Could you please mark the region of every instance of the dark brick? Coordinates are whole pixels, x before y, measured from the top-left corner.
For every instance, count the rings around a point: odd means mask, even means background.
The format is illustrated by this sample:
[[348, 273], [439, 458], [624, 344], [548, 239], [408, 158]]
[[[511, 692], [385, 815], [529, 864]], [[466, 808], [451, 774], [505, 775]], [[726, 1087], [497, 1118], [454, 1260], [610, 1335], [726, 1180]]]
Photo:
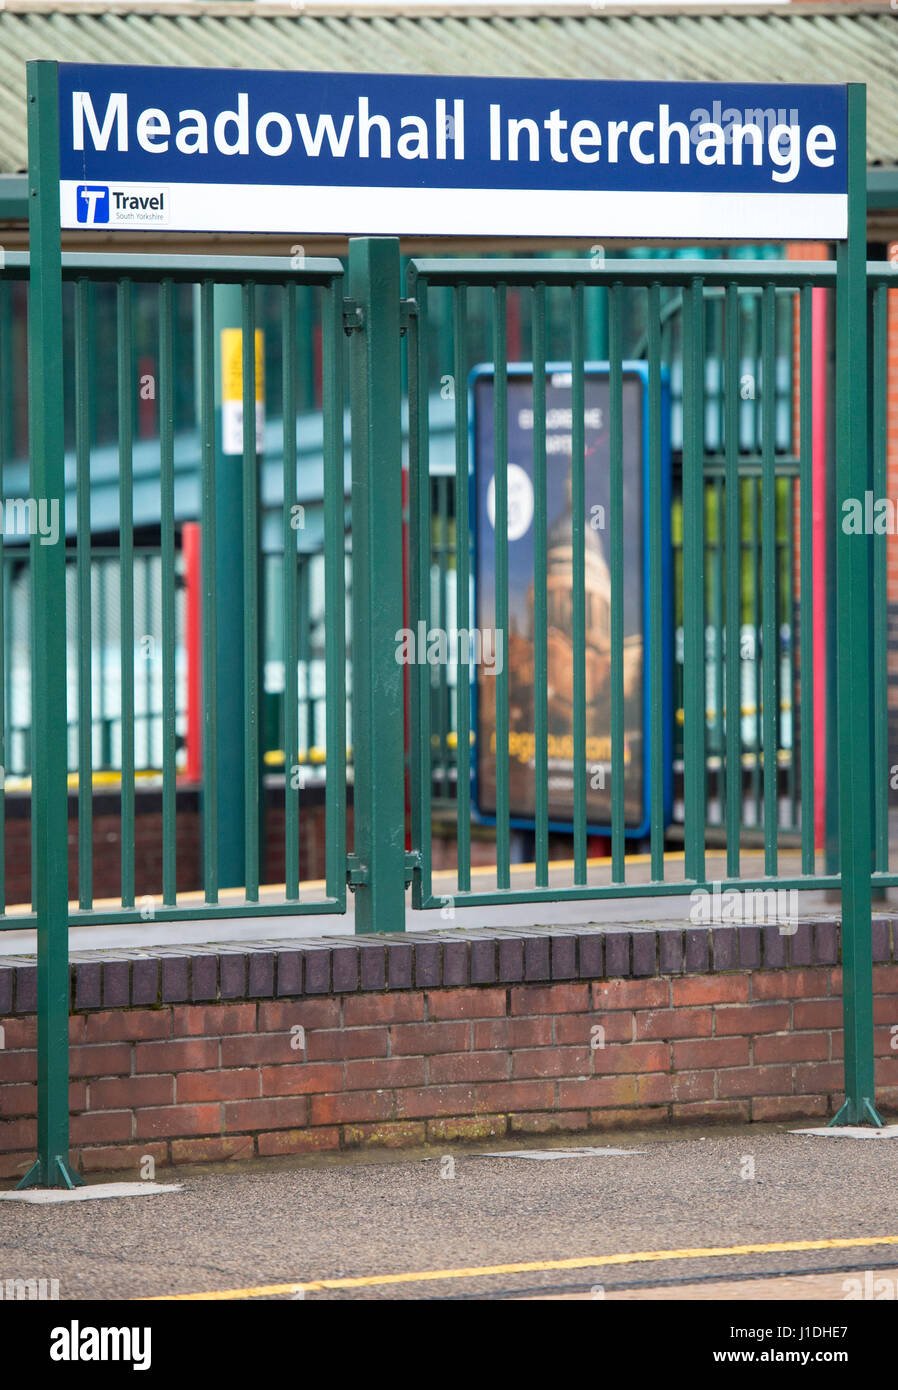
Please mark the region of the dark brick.
[[[274, 983], [275, 953], [271, 951], [260, 951], [250, 951], [248, 957], [249, 967], [248, 998], [271, 998], [274, 994]], [[327, 956], [327, 952], [320, 953]]]
[[579, 938], [579, 977], [588, 979], [601, 978], [604, 972], [604, 949], [605, 937], [602, 932], [597, 931], [582, 934]]
[[0, 1015], [12, 1013], [13, 1002], [13, 969], [0, 969]]
[[109, 1008], [127, 1007], [131, 1002], [130, 989], [130, 962], [125, 960], [103, 962], [103, 1006]]
[[37, 971], [36, 966], [17, 966], [16, 971], [15, 1009], [17, 1013], [32, 1013], [37, 1011]]
[[277, 961], [277, 991], [279, 997], [296, 997], [302, 995], [302, 972], [303, 954], [295, 950], [283, 950], [278, 952]]
[[448, 941], [443, 944], [443, 987], [465, 986], [469, 984], [468, 942], [464, 941]]
[[418, 988], [432, 988], [439, 987], [441, 979], [440, 942], [418, 942], [415, 946], [415, 983]]
[[663, 929], [658, 932], [659, 940], [659, 969], [661, 974], [682, 973], [684, 956], [682, 931], [678, 930]]
[[687, 928], [685, 932], [685, 969], [687, 973], [704, 973], [709, 969], [710, 961], [710, 950], [709, 935], [706, 928]]
[[764, 928], [764, 967], [768, 969], [787, 966], [787, 937], [783, 935], [776, 923], [768, 923]]
[[131, 1002], [133, 1006], [150, 1005], [157, 1005], [159, 997], [159, 963], [157, 959], [148, 958], [134, 960], [132, 967], [132, 985]]
[[498, 981], [503, 982], [515, 982], [522, 981], [524, 977], [524, 941], [519, 938], [500, 938], [498, 945]]
[[609, 932], [605, 939], [605, 974], [607, 978], [627, 976], [631, 975], [629, 953], [629, 934], [625, 932]]
[[528, 981], [548, 981], [550, 977], [550, 944], [548, 936], [543, 935], [528, 938], [525, 942], [525, 965], [524, 978]]
[[761, 934], [760, 927], [746, 924], [737, 927], [739, 964], [743, 969], [760, 969], [761, 963]]
[[839, 942], [838, 925], [833, 921], [818, 921], [814, 926], [815, 964], [836, 964], [838, 960]]
[[387, 977], [389, 989], [407, 989], [412, 987], [413, 979], [413, 955], [414, 949], [412, 944], [392, 942], [387, 946]]
[[551, 979], [558, 980], [575, 978], [577, 973], [576, 964], [576, 938], [572, 936], [563, 936], [559, 935], [551, 937]]
[[360, 976], [362, 990], [376, 990], [383, 989], [386, 983], [385, 970], [385, 955], [383, 946], [378, 947], [365, 945], [360, 947], [360, 961], [361, 965]]
[[872, 953], [873, 961], [879, 963], [889, 961], [891, 957], [890, 948], [891, 923], [888, 918], [874, 918], [872, 922]]
[[247, 997], [246, 977], [247, 973], [246, 957], [242, 953], [230, 952], [223, 952], [220, 958], [220, 995], [222, 999], [233, 999]]
[[475, 939], [471, 942], [470, 961], [470, 984], [487, 984], [494, 983], [497, 979], [496, 944], [494, 940], [485, 939], [481, 940]]
[[305, 953], [305, 978], [304, 993], [308, 995], [317, 994], [328, 994], [331, 990], [331, 954], [329, 948], [308, 949]]
[[76, 962], [71, 969], [74, 979], [74, 1005], [76, 1009], [101, 1007], [102, 999], [102, 965], [98, 962]]
[[736, 931], [733, 927], [720, 927], [711, 929], [713, 960], [713, 970], [718, 971], [735, 969], [738, 963], [738, 943]]
[[218, 963], [217, 956], [213, 954], [203, 954], [191, 957], [191, 999], [196, 1002], [213, 1000], [217, 999], [218, 979]]
[[809, 922], [801, 922], [794, 925], [796, 929], [788, 939], [789, 943], [790, 964], [794, 966], [807, 966], [813, 964], [813, 938], [812, 927]]
[[656, 955], [656, 932], [632, 932], [633, 974], [641, 976], [654, 976], [657, 970]]
[[188, 980], [188, 957], [175, 955], [161, 957], [162, 1003], [178, 1003], [187, 1001], [189, 997]]
[[359, 966], [358, 949], [354, 947], [334, 947], [331, 952], [333, 983], [334, 993], [353, 992], [359, 990]]

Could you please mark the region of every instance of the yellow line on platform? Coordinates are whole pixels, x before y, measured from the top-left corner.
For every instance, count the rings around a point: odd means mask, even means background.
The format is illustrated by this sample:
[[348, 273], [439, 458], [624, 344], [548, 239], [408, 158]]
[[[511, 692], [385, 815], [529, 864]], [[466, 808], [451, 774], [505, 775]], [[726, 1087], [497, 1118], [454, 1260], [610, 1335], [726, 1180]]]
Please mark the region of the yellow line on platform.
[[716, 1247], [630, 1252], [591, 1257], [576, 1257], [571, 1259], [524, 1262], [367, 1276], [324, 1279], [302, 1282], [252, 1286], [246, 1288], [195, 1293], [161, 1295], [135, 1301], [195, 1301], [236, 1300], [329, 1290], [387, 1286], [432, 1281], [479, 1278], [511, 1274], [592, 1268], [631, 1264], [758, 1254], [844, 1249], [885, 1245], [898, 1245], [898, 1235], [874, 1237], [843, 1238]]

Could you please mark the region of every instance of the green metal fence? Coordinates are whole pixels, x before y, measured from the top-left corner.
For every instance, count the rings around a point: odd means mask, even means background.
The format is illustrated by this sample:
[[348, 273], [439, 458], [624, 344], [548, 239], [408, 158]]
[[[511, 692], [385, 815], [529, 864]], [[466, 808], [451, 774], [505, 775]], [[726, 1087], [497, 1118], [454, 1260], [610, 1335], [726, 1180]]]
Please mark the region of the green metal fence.
[[[835, 262], [413, 260], [403, 298], [398, 241], [356, 238], [350, 244], [348, 276], [338, 261], [59, 255], [58, 95], [53, 64], [30, 64], [31, 257], [10, 256], [4, 275], [28, 280], [31, 497], [64, 506], [63, 280], [75, 283], [75, 563], [78, 655], [79, 909], [68, 904], [66, 551], [31, 534], [34, 919], [38, 930], [38, 1160], [22, 1184], [70, 1185], [79, 1180], [68, 1165], [67, 1007], [69, 923], [135, 920], [134, 284], [153, 285], [158, 299], [160, 462], [163, 880], [158, 918], [343, 911], [346, 884], [356, 892], [355, 925], [359, 932], [402, 929], [409, 879], [415, 907], [841, 887], [846, 1099], [836, 1123], [880, 1123], [874, 1104], [871, 884], [898, 885], [889, 870], [884, 535], [870, 549], [837, 523], [845, 499], [863, 497], [871, 482], [885, 495], [885, 309], [890, 269], [865, 266], [864, 89], [848, 87], [848, 233]], [[449, 289], [454, 329], [449, 377], [463, 383], [471, 365], [467, 326], [474, 301], [486, 302], [494, 372], [496, 630], [509, 650], [508, 292], [513, 287], [530, 299], [534, 500], [533, 671], [535, 864], [532, 884], [513, 876], [510, 849], [508, 662], [496, 674], [496, 881], [472, 888], [470, 670], [456, 662], [458, 862], [455, 887], [435, 891], [431, 844], [433, 735], [429, 663], [411, 668], [410, 781], [412, 851], [405, 850], [403, 673], [396, 640], [403, 618], [400, 341], [407, 335], [410, 416], [409, 585], [412, 626], [432, 627], [429, 293]], [[278, 287], [283, 325], [283, 566], [285, 757], [299, 748], [296, 529], [296, 303], [297, 284], [316, 286], [322, 298], [326, 635], [327, 876], [324, 896], [302, 897], [298, 862], [299, 787], [285, 783], [287, 889], [278, 901], [264, 901], [260, 882], [260, 788], [263, 765], [258, 462], [254, 379], [258, 286]], [[809, 594], [815, 541], [811, 506], [811, 293], [835, 289], [838, 367], [834, 504], [827, 529], [835, 541], [840, 875], [818, 872], [811, 798], [812, 631], [800, 624], [799, 651], [800, 843], [793, 863], [780, 851], [778, 753], [782, 563], [777, 549], [782, 480], [777, 476], [777, 299], [798, 298], [801, 424], [797, 469], [800, 592]], [[97, 912], [89, 886], [93, 734], [90, 452], [91, 283], [115, 284], [121, 689], [121, 907]], [[178, 285], [198, 286], [203, 565], [204, 905], [177, 904], [173, 293]], [[648, 366], [648, 632], [650, 663], [650, 870], [637, 879], [624, 849], [624, 298], [643, 301]], [[555, 301], [570, 327], [573, 858], [570, 874], [549, 868], [546, 363], [548, 316]], [[585, 402], [586, 323], [605, 313], [609, 364], [611, 869], [603, 882], [592, 877], [587, 855]], [[682, 877], [674, 877], [663, 855], [662, 291], [682, 294], [683, 797], [685, 852]], [[241, 613], [223, 615], [216, 601], [216, 490], [227, 466], [216, 453], [214, 286], [239, 285], [242, 336]], [[722, 710], [725, 870], [709, 872], [706, 755], [708, 748], [706, 298], [722, 297], [724, 396], [722, 474], [713, 515], [720, 555], [719, 602], [714, 612]], [[242, 896], [223, 902], [219, 883], [218, 682], [229, 622], [242, 636], [244, 845]], [[758, 865], [743, 853], [740, 634], [744, 621], [744, 511], [752, 556], [760, 557], [760, 760], [763, 853]], [[349, 336], [353, 523], [354, 850], [345, 841], [345, 536], [343, 507], [343, 331]], [[471, 628], [470, 461], [466, 393], [455, 390], [455, 614], [458, 628]], [[741, 468], [739, 326], [750, 296], [756, 317], [762, 395], [753, 487], [747, 493]], [[872, 390], [868, 374], [868, 326], [872, 336]]]

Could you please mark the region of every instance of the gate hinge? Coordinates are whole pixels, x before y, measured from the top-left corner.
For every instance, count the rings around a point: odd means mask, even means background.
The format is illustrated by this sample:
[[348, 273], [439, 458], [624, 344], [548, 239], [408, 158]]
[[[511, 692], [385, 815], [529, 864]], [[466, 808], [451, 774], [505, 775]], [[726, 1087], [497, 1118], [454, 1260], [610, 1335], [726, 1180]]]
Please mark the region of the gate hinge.
[[405, 858], [405, 882], [411, 883], [415, 871], [420, 869], [422, 865], [422, 856], [419, 850], [406, 851]]
[[358, 855], [354, 853], [348, 853], [346, 857], [347, 865], [346, 879], [349, 889], [354, 892], [358, 886], [367, 884], [369, 880], [369, 874], [367, 866], [363, 865]]
[[360, 331], [364, 326], [364, 316], [362, 306], [353, 297], [343, 297], [343, 313], [342, 317], [344, 332], [349, 336], [355, 331]]
[[413, 298], [404, 298], [400, 300], [400, 336], [404, 336], [407, 333], [411, 318], [417, 315], [418, 309], [417, 301]]

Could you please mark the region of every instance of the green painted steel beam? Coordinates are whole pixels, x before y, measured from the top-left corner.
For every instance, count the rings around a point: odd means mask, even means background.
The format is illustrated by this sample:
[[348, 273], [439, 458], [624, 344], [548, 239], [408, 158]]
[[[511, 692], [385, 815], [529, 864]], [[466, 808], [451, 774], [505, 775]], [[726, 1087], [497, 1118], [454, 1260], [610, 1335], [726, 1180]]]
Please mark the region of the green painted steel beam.
[[[18, 1187], [73, 1187], [83, 1182], [69, 1164], [69, 1094], [68, 1025], [70, 994], [68, 947], [68, 829], [66, 691], [66, 586], [64, 542], [46, 546], [33, 534], [30, 547], [32, 598], [31, 602], [33, 767], [32, 782], [32, 864], [38, 947], [38, 1156]], [[32, 497], [47, 500], [49, 508], [64, 509], [64, 484], [62, 290], [60, 248], [58, 79], [55, 62], [27, 64], [29, 165], [32, 171], [29, 205], [32, 258], [29, 303], [28, 374]]]
[[356, 884], [355, 928], [358, 933], [404, 930], [405, 920], [404, 729], [403, 669], [396, 658], [396, 633], [403, 627], [400, 293], [399, 242], [394, 238], [358, 238], [350, 240], [349, 294], [357, 309], [351, 324], [350, 383], [352, 409], [353, 632], [354, 855], [363, 881]]
[[848, 84], [848, 237], [837, 247], [836, 326], [836, 554], [837, 696], [839, 839], [842, 886], [842, 949], [845, 1100], [832, 1125], [883, 1124], [875, 1108], [874, 1069], [871, 864], [871, 742], [870, 709], [871, 645], [870, 537], [847, 534], [838, 523], [845, 498], [862, 497], [871, 482], [868, 404], [868, 348], [865, 249], [864, 162], [867, 94], [862, 84]]

